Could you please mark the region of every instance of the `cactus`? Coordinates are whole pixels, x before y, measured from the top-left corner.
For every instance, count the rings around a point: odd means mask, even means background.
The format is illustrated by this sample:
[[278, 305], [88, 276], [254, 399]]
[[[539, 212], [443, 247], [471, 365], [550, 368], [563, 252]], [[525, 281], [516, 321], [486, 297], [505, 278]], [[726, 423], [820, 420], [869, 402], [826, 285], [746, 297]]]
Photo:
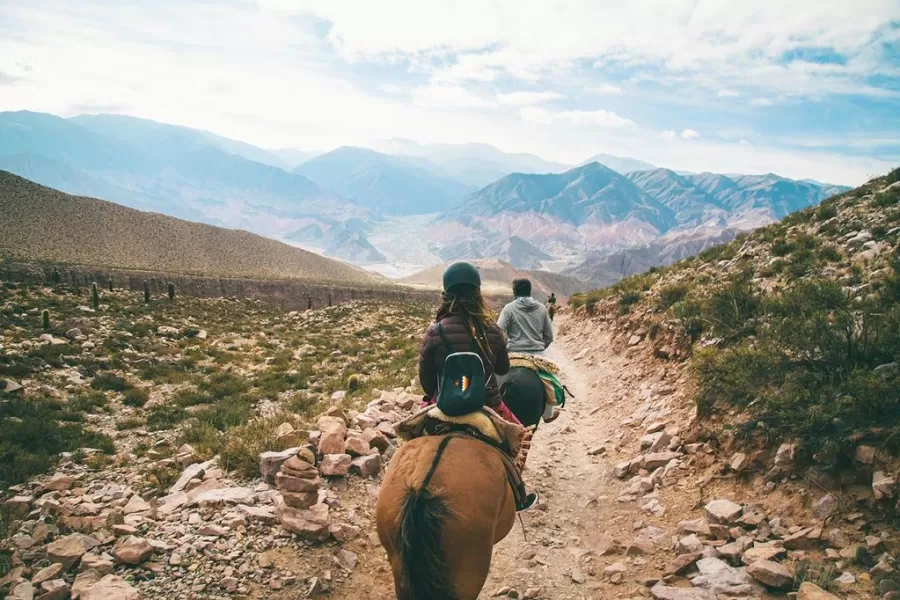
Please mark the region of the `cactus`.
[[96, 282], [91, 283], [92, 306], [95, 311], [99, 310], [100, 304], [100, 298], [98, 286]]
[[109, 278], [108, 281], [108, 288], [109, 292], [113, 292], [114, 290], [114, 286], [112, 278]]
[[175, 287], [174, 283], [170, 282], [168, 284], [168, 297], [170, 301], [174, 301], [175, 299]]
[[52, 281], [54, 285], [59, 285], [61, 282], [61, 276], [60, 272], [56, 269], [55, 268], [52, 274]]
[[350, 393], [357, 391], [360, 387], [360, 376], [357, 374], [351, 374], [348, 378], [346, 383], [347, 389]]
[[149, 304], [150, 302], [150, 290], [148, 281], [145, 280], [143, 284], [144, 292], [144, 299], [145, 303]]
[[51, 327], [50, 318], [50, 314], [48, 310], [43, 310], [42, 315], [42, 326], [44, 331], [50, 331]]

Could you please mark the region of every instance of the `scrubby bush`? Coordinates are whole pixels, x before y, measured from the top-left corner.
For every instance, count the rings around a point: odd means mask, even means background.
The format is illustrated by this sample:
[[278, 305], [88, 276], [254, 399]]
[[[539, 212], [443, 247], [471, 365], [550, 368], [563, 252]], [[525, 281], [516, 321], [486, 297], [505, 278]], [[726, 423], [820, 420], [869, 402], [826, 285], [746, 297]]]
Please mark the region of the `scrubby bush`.
[[144, 388], [131, 388], [126, 391], [124, 395], [123, 402], [126, 405], [139, 408], [145, 405], [149, 398], [149, 391]]
[[130, 388], [130, 384], [122, 377], [113, 373], [104, 373], [94, 377], [94, 378], [91, 382], [91, 388], [98, 390], [104, 390], [122, 392]]
[[698, 386], [698, 410], [706, 416], [717, 406], [736, 406], [749, 409], [750, 423], [773, 440], [798, 436], [814, 452], [824, 449], [833, 450], [832, 454], [848, 451], [863, 435], [883, 440], [896, 439], [900, 431], [900, 405], [897, 401], [898, 378], [889, 369], [876, 372], [876, 367], [900, 360], [900, 305], [887, 295], [886, 286], [877, 297], [855, 297], [832, 281], [798, 281], [781, 295], [766, 298], [759, 310], [766, 326], [757, 329], [755, 338], [745, 338], [730, 347], [700, 353], [694, 365]]
[[44, 472], [51, 468], [60, 453], [66, 451], [73, 452], [83, 447], [91, 447], [111, 455], [115, 450], [112, 440], [106, 435], [88, 430], [82, 424], [73, 422], [63, 403], [45, 398], [33, 398], [25, 399], [13, 397], [0, 404], [0, 487], [4, 488], [24, 481], [33, 475]]

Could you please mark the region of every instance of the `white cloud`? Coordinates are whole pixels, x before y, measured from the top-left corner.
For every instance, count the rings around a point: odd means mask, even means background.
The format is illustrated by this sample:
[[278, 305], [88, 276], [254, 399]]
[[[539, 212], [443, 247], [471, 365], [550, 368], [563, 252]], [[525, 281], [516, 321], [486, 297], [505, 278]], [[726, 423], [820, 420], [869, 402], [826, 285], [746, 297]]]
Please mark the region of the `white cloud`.
[[677, 133], [675, 131], [671, 130], [666, 130], [661, 133], [659, 137], [660, 137], [664, 139], [674, 139], [677, 137]]
[[493, 106], [491, 102], [470, 92], [461, 86], [441, 85], [430, 85], [417, 88], [413, 93], [413, 101], [416, 105], [426, 107], [458, 109], [483, 108]]
[[682, 138], [687, 140], [691, 139], [700, 138], [700, 133], [693, 129], [685, 129], [680, 134]]
[[573, 125], [602, 127], [607, 128], [620, 128], [635, 124], [630, 120], [612, 112], [600, 109], [589, 111], [575, 110], [555, 112], [536, 107], [525, 107], [520, 112], [522, 119], [527, 122], [543, 124], [552, 124], [560, 122], [566, 122]]
[[565, 96], [557, 92], [548, 91], [546, 92], [540, 92], [518, 91], [519, 92], [503, 93], [497, 95], [497, 100], [500, 105], [530, 105], [543, 103], [565, 98]]
[[[867, 0], [864, 12], [852, 3], [839, 0], [798, 0], [788, 6], [777, 0], [750, 2], [715, 0], [645, 0], [624, 6], [606, 0], [572, 0], [564, 10], [543, 0], [463, 0], [451, 3], [435, 0], [387, 0], [363, 3], [352, 0], [257, 0], [266, 9], [314, 15], [330, 24], [328, 39], [341, 54], [351, 60], [415, 60], [424, 64], [437, 59], [436, 75], [441, 81], [460, 82], [468, 78], [489, 82], [507, 76], [531, 80], [545, 73], [573, 68], [585, 59], [600, 67], [613, 64], [640, 70], [642, 66], [709, 83], [716, 91], [736, 82], [804, 94], [831, 93], [883, 94], [886, 90], [864, 83], [866, 74], [888, 74], [891, 61], [879, 60], [893, 33], [888, 25], [898, 17], [897, 0]], [[781, 62], [786, 52], [809, 47], [835, 49], [847, 58], [842, 65], [795, 61], [786, 66]]]
[[588, 87], [586, 91], [596, 94], [605, 95], [621, 95], [623, 92], [622, 88], [611, 84], [605, 83], [600, 85]]
[[744, 146], [751, 145], [750, 142], [745, 139], [741, 138], [738, 143], [741, 145], [746, 145]]
[[727, 89], [720, 89], [717, 94], [718, 97], [738, 97], [740, 94], [733, 90]]
[[762, 97], [763, 98], [755, 98], [751, 100], [751, 105], [761, 107], [766, 107], [774, 105], [774, 103], [771, 99]]

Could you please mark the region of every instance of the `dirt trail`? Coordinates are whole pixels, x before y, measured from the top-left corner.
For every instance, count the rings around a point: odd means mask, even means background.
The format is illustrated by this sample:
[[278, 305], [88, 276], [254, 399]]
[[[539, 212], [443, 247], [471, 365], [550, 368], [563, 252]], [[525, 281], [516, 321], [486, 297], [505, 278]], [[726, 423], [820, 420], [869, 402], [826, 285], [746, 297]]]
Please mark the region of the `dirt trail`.
[[[606, 391], [615, 390], [626, 360], [608, 353], [587, 374], [574, 359], [578, 350], [564, 337], [548, 350], [548, 355], [563, 371], [565, 381], [574, 395], [557, 421], [541, 425], [537, 432], [525, 474], [527, 483], [539, 491], [541, 498], [539, 509], [523, 514], [527, 543], [519, 526], [497, 547], [490, 577], [480, 598], [489, 598], [506, 586], [524, 594], [528, 591], [537, 592], [535, 597], [568, 600], [615, 597], [625, 589], [602, 581], [603, 567], [614, 560], [598, 559], [610, 539], [617, 539], [626, 531], [631, 535], [633, 520], [616, 504], [617, 493], [612, 491], [621, 485], [611, 477], [612, 460], [608, 458], [610, 441], [615, 439], [623, 413]], [[604, 454], [590, 455], [601, 447], [607, 447]], [[563, 318], [557, 322], [563, 329], [567, 320]]]
[[[622, 551], [608, 552], [614, 541], [626, 547], [640, 530], [673, 531], [673, 522], [684, 518], [694, 500], [691, 494], [664, 491], [666, 504], [676, 509], [677, 517], [644, 513], [636, 502], [617, 502], [625, 485], [611, 474], [614, 464], [633, 453], [636, 430], [626, 427], [632, 414], [647, 403], [647, 393], [641, 394], [640, 389], [656, 388], [665, 378], [665, 371], [655, 375], [652, 381], [639, 381], [628, 354], [613, 351], [609, 333], [597, 330], [584, 334], [560, 335], [547, 354], [562, 369], [564, 380], [574, 394], [559, 419], [538, 429], [524, 475], [528, 485], [537, 489], [541, 498], [538, 508], [523, 514], [526, 542], [520, 523], [495, 549], [491, 573], [479, 599], [492, 598], [504, 589], [532, 598], [551, 600], [578, 600], [640, 597], [643, 578], [657, 576], [670, 556], [662, 547], [669, 541], [660, 538], [657, 552], [627, 558]], [[356, 592], [374, 600], [393, 599], [393, 587], [382, 549], [369, 546], [361, 554], [362, 563], [368, 568], [355, 572], [349, 581], [335, 590], [339, 597], [355, 597]], [[619, 584], [612, 583], [605, 568], [617, 563], [626, 567]], [[568, 320], [565, 315], [556, 320], [558, 330], [565, 332]], [[583, 322], [572, 327], [573, 333], [584, 328]]]

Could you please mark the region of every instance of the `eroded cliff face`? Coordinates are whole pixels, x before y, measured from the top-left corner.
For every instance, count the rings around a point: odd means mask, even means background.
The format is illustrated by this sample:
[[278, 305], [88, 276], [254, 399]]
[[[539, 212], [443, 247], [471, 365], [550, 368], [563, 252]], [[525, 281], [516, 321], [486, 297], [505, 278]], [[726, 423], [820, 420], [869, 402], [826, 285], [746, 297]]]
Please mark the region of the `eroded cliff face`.
[[169, 282], [174, 284], [178, 295], [207, 298], [220, 297], [256, 298], [275, 304], [285, 310], [317, 309], [354, 300], [417, 300], [437, 303], [441, 300], [439, 292], [416, 290], [399, 286], [388, 285], [367, 287], [335, 284], [321, 284], [309, 281], [288, 279], [278, 280], [212, 277], [132, 270], [98, 268], [67, 265], [8, 262], [0, 266], [0, 273], [5, 281], [28, 283], [53, 283], [54, 272], [59, 272], [60, 284], [89, 287], [93, 281], [105, 289], [111, 279], [115, 288], [143, 292], [145, 280], [153, 296], [166, 295]]

